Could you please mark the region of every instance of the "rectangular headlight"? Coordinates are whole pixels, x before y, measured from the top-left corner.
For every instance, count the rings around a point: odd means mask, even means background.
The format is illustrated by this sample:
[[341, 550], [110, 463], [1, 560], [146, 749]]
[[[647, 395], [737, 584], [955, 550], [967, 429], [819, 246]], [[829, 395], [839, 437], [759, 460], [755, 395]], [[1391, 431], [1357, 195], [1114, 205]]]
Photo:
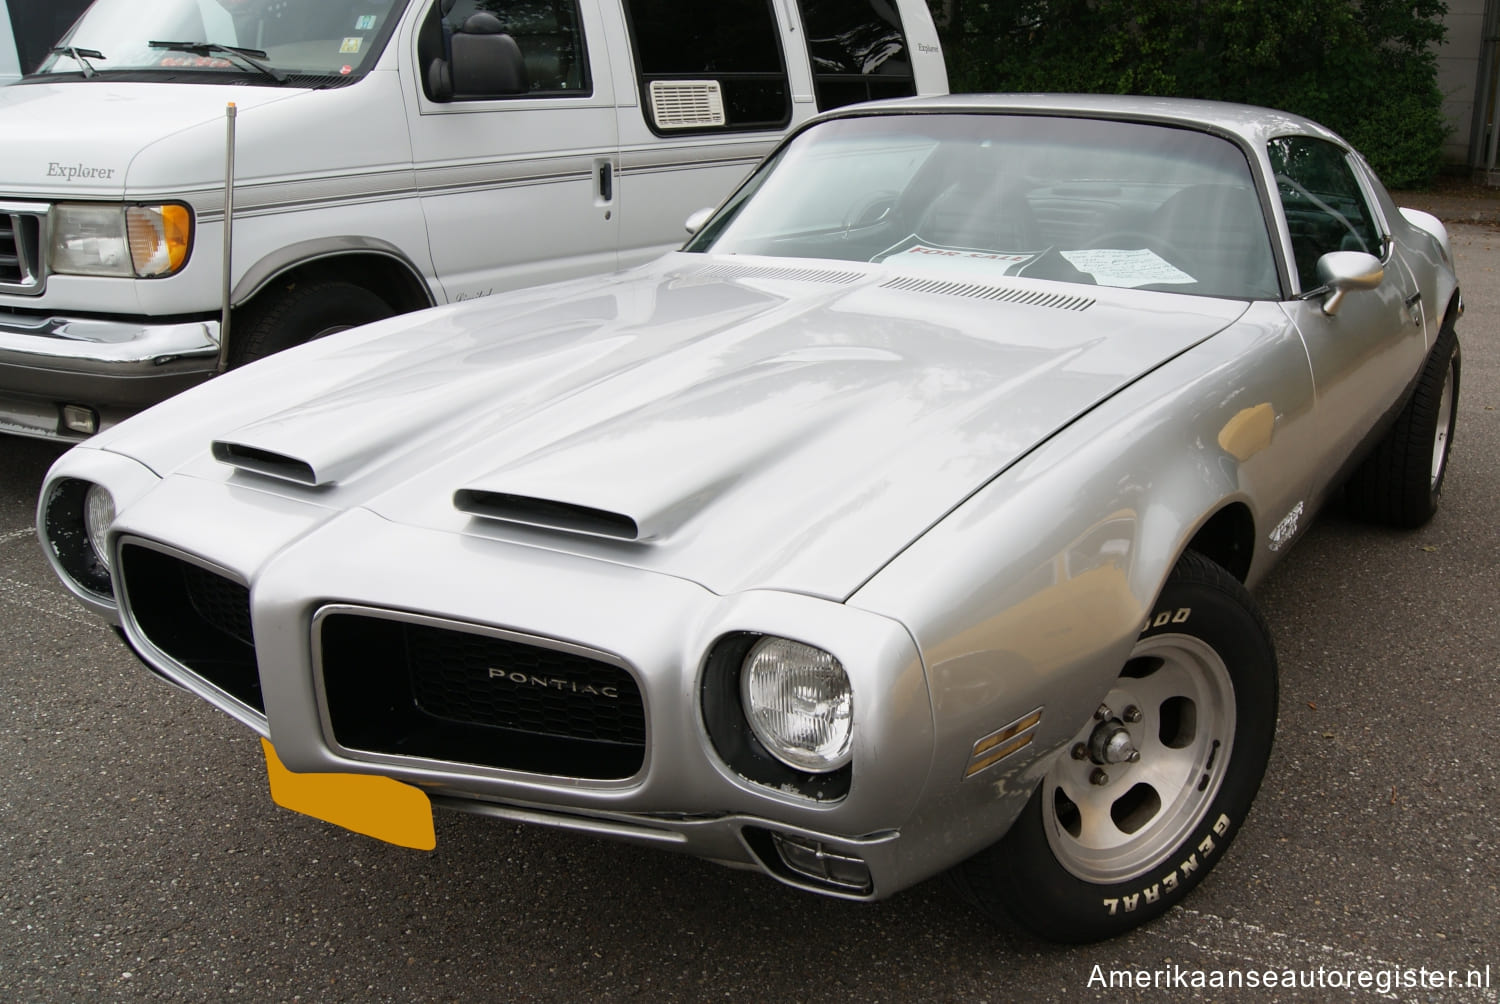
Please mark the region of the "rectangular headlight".
[[171, 275], [186, 263], [191, 246], [192, 226], [191, 213], [185, 206], [174, 204], [139, 206], [91, 203], [65, 203], [54, 206], [51, 218], [50, 267], [53, 273], [151, 278]]

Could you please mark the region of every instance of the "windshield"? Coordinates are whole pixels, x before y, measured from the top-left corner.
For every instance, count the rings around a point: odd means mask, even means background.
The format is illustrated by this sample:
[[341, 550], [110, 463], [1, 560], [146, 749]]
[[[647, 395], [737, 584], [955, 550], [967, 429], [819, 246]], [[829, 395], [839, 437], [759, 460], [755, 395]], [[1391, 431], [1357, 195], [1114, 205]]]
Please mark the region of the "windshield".
[[1244, 152], [1227, 139], [1196, 131], [1130, 122], [1023, 115], [926, 113], [831, 120], [799, 135], [761, 168], [687, 246], [687, 251], [838, 259], [884, 263], [912, 271], [972, 279], [1008, 275], [1121, 287], [1144, 287], [1233, 298], [1279, 298], [1280, 288], [1262, 205]]
[[300, 85], [338, 83], [358, 78], [375, 63], [408, 0], [150, 0], [96, 0], [34, 76], [66, 74], [110, 79], [170, 76], [177, 81], [222, 82], [228, 77], [271, 85], [291, 80]]

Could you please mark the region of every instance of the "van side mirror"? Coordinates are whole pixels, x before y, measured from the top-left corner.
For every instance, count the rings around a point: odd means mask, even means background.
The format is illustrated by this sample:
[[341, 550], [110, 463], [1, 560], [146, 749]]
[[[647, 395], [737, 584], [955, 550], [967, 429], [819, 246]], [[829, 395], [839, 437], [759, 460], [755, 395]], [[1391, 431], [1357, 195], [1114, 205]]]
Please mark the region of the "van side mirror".
[[700, 231], [714, 212], [713, 208], [703, 208], [692, 213], [686, 220], [684, 225], [688, 234], [695, 235]]
[[1376, 289], [1383, 281], [1383, 267], [1379, 259], [1366, 252], [1338, 251], [1325, 254], [1318, 260], [1316, 268], [1319, 282], [1330, 291], [1322, 306], [1325, 315], [1334, 316], [1340, 308], [1344, 297], [1348, 292]]

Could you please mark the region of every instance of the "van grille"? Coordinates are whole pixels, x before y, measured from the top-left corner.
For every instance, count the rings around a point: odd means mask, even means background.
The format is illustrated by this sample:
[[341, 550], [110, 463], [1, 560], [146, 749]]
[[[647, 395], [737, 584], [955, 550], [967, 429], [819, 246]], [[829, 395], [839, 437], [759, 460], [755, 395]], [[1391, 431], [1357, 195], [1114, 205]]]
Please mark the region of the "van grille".
[[320, 615], [317, 642], [329, 718], [336, 742], [347, 750], [413, 757], [560, 776], [602, 780], [628, 778], [641, 770], [645, 753], [644, 705], [633, 675], [617, 665], [575, 653], [469, 630], [391, 615], [339, 612]]
[[140, 632], [158, 650], [189, 671], [262, 715], [264, 710], [250, 618], [249, 590], [245, 585], [196, 564], [146, 546], [127, 542], [121, 549], [121, 568], [125, 588], [126, 612]]
[[0, 205], [0, 292], [28, 295], [39, 294], [43, 289], [41, 261], [41, 237], [45, 209], [28, 210], [13, 206]]

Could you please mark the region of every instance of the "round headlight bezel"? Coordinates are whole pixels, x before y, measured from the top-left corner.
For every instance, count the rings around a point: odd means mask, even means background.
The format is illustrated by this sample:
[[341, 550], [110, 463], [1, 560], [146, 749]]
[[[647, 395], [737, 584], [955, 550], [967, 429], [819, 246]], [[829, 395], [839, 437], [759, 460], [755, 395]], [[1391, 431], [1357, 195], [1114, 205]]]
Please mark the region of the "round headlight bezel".
[[[784, 765], [809, 774], [826, 774], [841, 770], [853, 760], [853, 690], [847, 673], [835, 655], [815, 646], [782, 637], [768, 636], [759, 639], [746, 654], [739, 673], [741, 706], [752, 733], [768, 753]], [[812, 737], [799, 742], [797, 736]]]
[[[109, 566], [106, 560], [107, 545], [94, 542], [109, 531], [105, 527], [103, 534], [91, 532], [86, 515], [89, 492], [98, 483], [78, 478], [65, 477], [54, 481], [47, 490], [39, 529], [56, 565], [76, 588], [99, 599], [112, 603], [114, 596]], [[111, 494], [109, 508], [115, 508]]]

